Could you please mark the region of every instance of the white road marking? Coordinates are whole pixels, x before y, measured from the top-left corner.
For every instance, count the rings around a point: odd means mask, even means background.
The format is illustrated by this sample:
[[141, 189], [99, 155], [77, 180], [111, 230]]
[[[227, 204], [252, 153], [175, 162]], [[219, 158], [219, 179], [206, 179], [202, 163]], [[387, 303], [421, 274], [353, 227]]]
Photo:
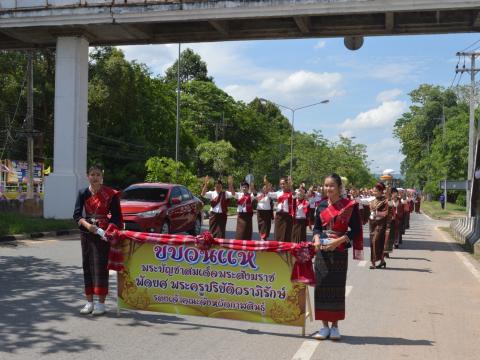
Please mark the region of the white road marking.
[[311, 358], [320, 342], [321, 341], [315, 340], [307, 340], [302, 343], [302, 344], [298, 350], [292, 358], [292, 360], [307, 360], [311, 359]]
[[367, 263], [367, 261], [362, 260], [364, 261], [359, 261], [357, 265], [357, 266], [361, 267], [365, 267]]
[[436, 231], [440, 233], [441, 236], [443, 241], [447, 242], [447, 243], [453, 252], [459, 257], [461, 261], [465, 266], [480, 283], [480, 271], [474, 266], [470, 260], [463, 252], [457, 250], [459, 249], [450, 243], [447, 238], [443, 231], [437, 228], [435, 228]]
[[109, 275], [112, 276], [116, 274], [116, 271], [112, 270], [109, 270]]
[[353, 286], [351, 286], [347, 285], [345, 291], [345, 297], [349, 297], [348, 296], [352, 290], [353, 288]]

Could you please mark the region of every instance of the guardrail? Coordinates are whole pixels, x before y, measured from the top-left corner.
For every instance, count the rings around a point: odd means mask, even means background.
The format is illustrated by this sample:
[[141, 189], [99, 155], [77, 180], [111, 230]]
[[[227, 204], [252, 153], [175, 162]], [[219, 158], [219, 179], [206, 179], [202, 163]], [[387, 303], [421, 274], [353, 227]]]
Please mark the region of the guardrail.
[[475, 253], [480, 253], [480, 217], [465, 217], [453, 221], [450, 225], [454, 238], [459, 242], [463, 244], [467, 244], [473, 248]]

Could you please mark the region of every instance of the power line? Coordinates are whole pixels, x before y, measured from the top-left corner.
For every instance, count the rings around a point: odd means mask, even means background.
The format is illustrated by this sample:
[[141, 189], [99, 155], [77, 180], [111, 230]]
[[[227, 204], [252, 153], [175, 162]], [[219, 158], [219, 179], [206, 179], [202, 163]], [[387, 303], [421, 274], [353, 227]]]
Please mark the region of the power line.
[[473, 46], [478, 43], [480, 43], [480, 39], [476, 41], [464, 49], [460, 51], [463, 52], [464, 52], [469, 49]]

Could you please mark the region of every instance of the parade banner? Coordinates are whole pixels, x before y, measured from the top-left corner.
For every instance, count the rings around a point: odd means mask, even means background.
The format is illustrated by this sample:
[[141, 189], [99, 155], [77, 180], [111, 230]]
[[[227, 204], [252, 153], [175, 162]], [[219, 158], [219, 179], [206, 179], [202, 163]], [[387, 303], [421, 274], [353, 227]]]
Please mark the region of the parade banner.
[[[233, 240], [222, 240], [229, 243], [231, 248], [217, 244], [203, 248], [198, 246], [198, 240], [182, 242], [179, 238], [196, 239], [191, 236], [169, 235], [160, 235], [164, 241], [154, 241], [151, 235], [145, 235], [149, 241], [136, 241], [130, 239], [140, 233], [122, 231], [130, 240], [123, 239], [120, 246], [123, 257], [124, 270], [118, 273], [118, 309], [131, 309], [239, 320], [304, 327], [306, 311], [306, 282], [311, 284], [312, 280], [305, 280], [300, 273], [310, 274], [310, 270], [299, 270], [298, 258], [311, 267], [311, 258], [301, 249], [307, 249], [299, 244], [275, 243], [294, 251], [276, 251], [271, 249], [266, 251], [247, 250], [248, 246], [232, 245], [236, 242], [240, 244], [247, 241]], [[295, 272], [299, 281], [292, 281]], [[169, 241], [165, 238], [175, 238], [174, 242]]]

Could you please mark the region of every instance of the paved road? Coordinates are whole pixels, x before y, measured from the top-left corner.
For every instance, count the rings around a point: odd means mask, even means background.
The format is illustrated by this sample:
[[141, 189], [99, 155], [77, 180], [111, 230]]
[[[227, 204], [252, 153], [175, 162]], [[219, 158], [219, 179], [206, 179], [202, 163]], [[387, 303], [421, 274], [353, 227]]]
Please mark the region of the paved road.
[[[36, 241], [23, 241], [16, 246], [0, 245], [0, 359], [134, 359], [230, 359], [263, 359], [267, 360], [296, 359], [432, 359], [479, 359], [480, 353], [478, 347], [480, 336], [480, 267], [451, 240], [434, 228], [446, 225], [419, 215], [413, 217], [411, 230], [407, 234], [402, 249], [396, 250], [386, 270], [369, 270], [367, 262], [350, 262], [347, 292], [347, 319], [339, 325], [344, 336], [341, 342], [324, 341], [320, 342], [301, 337], [298, 328], [186, 316], [141, 312], [123, 312], [118, 318], [113, 310], [115, 306], [113, 297], [108, 300], [108, 306], [111, 310], [105, 317], [97, 318], [77, 315], [82, 302], [82, 283], [79, 240], [74, 236]], [[318, 322], [308, 323], [307, 334], [313, 334], [319, 326]], [[115, 294], [115, 277], [111, 276], [111, 293]], [[233, 231], [234, 219], [229, 218], [229, 229]]]

